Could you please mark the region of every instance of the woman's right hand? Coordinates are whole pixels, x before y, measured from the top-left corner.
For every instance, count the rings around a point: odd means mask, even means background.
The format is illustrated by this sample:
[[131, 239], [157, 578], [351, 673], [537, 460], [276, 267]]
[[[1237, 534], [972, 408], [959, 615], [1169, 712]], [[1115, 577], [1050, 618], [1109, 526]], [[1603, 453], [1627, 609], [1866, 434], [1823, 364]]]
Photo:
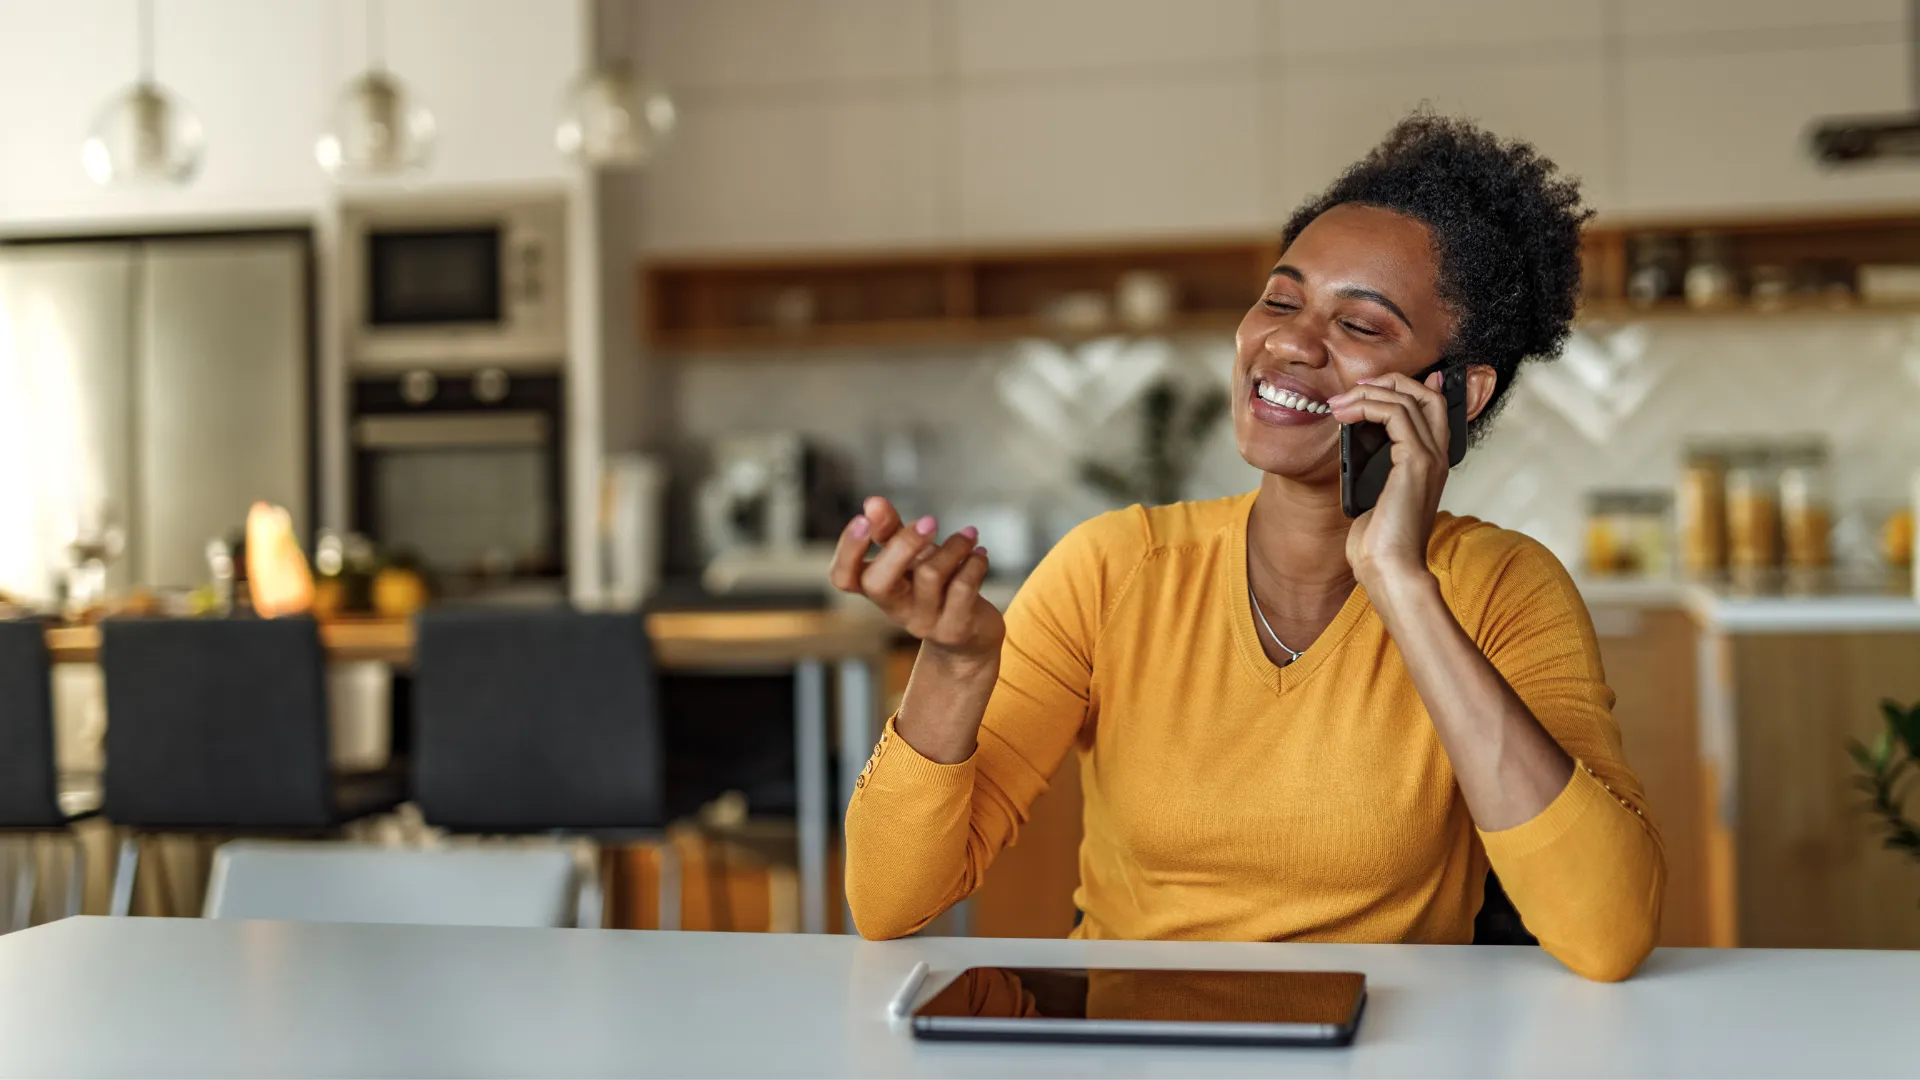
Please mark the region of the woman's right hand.
[[[1001, 613], [978, 591], [989, 569], [987, 550], [977, 545], [977, 529], [964, 528], [936, 543], [936, 522], [931, 516], [904, 523], [889, 500], [875, 495], [864, 502], [862, 514], [851, 520], [840, 536], [830, 572], [831, 583], [841, 591], [865, 596], [895, 624], [923, 642], [923, 652], [933, 650], [946, 660], [987, 665], [996, 663], [1006, 630]], [[869, 545], [878, 543], [881, 551], [868, 559]]]

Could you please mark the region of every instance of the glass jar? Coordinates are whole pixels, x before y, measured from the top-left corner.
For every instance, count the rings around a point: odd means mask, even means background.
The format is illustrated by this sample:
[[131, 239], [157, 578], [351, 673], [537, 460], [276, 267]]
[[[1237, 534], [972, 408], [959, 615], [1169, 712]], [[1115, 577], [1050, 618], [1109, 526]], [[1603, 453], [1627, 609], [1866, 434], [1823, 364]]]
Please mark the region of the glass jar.
[[1668, 534], [1672, 497], [1664, 491], [1626, 490], [1598, 490], [1589, 493], [1586, 560], [1588, 572], [1596, 574], [1664, 575], [1672, 570]]
[[1629, 255], [1630, 269], [1627, 286], [1629, 300], [1637, 306], [1651, 306], [1679, 291], [1683, 269], [1683, 251], [1679, 238], [1652, 234], [1639, 234], [1629, 238]]
[[1782, 444], [1777, 451], [1780, 520], [1785, 565], [1795, 569], [1819, 569], [1832, 564], [1830, 540], [1833, 522], [1827, 442], [1819, 437], [1806, 437]]
[[1710, 575], [1724, 570], [1727, 563], [1725, 496], [1726, 460], [1724, 449], [1713, 443], [1693, 442], [1687, 445], [1676, 498], [1679, 522], [1681, 567], [1691, 575]]
[[1689, 306], [1701, 309], [1723, 308], [1735, 304], [1739, 299], [1738, 281], [1732, 263], [1730, 247], [1724, 235], [1700, 231], [1692, 235], [1690, 247], [1690, 264], [1684, 277], [1684, 291]]
[[1774, 568], [1780, 566], [1779, 547], [1778, 480], [1773, 453], [1765, 445], [1738, 447], [1728, 454], [1725, 491], [1727, 558], [1729, 567], [1736, 571], [1754, 571]]

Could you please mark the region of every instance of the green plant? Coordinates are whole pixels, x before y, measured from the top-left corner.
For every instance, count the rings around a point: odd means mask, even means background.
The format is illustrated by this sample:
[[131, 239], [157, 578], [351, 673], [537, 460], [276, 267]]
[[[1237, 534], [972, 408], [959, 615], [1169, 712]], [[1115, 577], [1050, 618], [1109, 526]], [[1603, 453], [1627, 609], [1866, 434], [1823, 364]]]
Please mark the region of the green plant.
[[1887, 848], [1903, 851], [1920, 861], [1920, 827], [1904, 815], [1904, 801], [1914, 785], [1905, 783], [1914, 774], [1920, 774], [1920, 702], [1907, 709], [1890, 699], [1880, 703], [1886, 724], [1871, 744], [1849, 739], [1848, 751], [1866, 775], [1854, 777], [1854, 784], [1866, 793], [1869, 801], [1866, 809], [1878, 817], [1886, 832], [1884, 843]]
[[1202, 444], [1227, 411], [1228, 397], [1226, 390], [1215, 386], [1188, 395], [1171, 380], [1162, 379], [1144, 390], [1140, 402], [1141, 437], [1136, 461], [1124, 468], [1084, 459], [1079, 466], [1083, 481], [1121, 500], [1157, 505], [1178, 501]]

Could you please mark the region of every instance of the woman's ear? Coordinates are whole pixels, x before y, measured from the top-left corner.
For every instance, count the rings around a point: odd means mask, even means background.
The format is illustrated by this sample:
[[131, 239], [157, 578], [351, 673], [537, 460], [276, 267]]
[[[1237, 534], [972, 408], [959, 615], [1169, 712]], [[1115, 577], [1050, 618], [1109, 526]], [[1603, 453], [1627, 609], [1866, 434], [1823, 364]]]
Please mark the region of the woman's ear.
[[1469, 364], [1466, 369], [1467, 389], [1466, 398], [1468, 421], [1476, 420], [1490, 400], [1498, 383], [1498, 374], [1491, 366], [1483, 364]]

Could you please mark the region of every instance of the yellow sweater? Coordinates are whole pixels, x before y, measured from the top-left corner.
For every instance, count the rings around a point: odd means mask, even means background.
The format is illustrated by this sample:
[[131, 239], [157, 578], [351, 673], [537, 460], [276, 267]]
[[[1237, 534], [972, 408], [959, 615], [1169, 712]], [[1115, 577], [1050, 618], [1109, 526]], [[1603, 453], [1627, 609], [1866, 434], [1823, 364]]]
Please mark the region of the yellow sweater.
[[909, 934], [973, 891], [1069, 751], [1078, 748], [1085, 804], [1076, 936], [1092, 938], [1468, 943], [1490, 861], [1531, 933], [1572, 969], [1596, 980], [1626, 978], [1656, 940], [1665, 865], [1637, 780], [1625, 764], [1589, 616], [1567, 573], [1537, 541], [1467, 517], [1439, 516], [1428, 560], [1459, 623], [1578, 765], [1567, 787], [1533, 820], [1497, 833], [1476, 830], [1430, 718], [1384, 626], [1360, 588], [1300, 660], [1280, 669], [1263, 656], [1247, 606], [1245, 545], [1251, 495], [1106, 514], [1078, 527], [1045, 558], [1011, 604], [1001, 668], [973, 757], [955, 766], [926, 760], [888, 726], [858, 783], [847, 817], [847, 894], [859, 929], [870, 938]]

